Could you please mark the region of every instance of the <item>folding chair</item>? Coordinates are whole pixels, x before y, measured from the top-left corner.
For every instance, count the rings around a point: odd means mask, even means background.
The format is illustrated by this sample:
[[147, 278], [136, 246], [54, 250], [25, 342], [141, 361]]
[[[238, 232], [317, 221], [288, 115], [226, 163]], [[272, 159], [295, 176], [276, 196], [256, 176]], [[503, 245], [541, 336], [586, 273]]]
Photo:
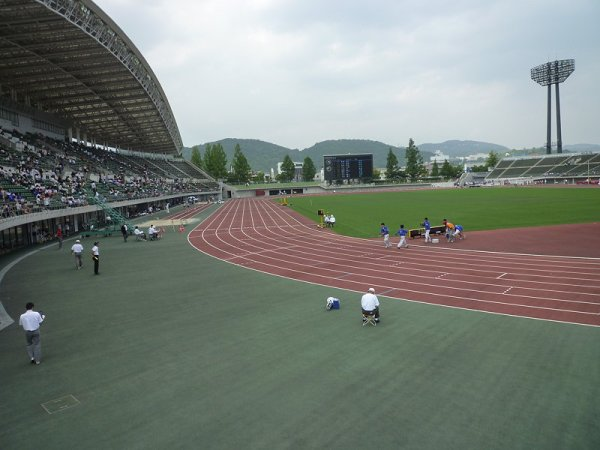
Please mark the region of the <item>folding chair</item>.
[[377, 324], [377, 322], [375, 320], [375, 316], [374, 312], [369, 312], [371, 313], [365, 312], [362, 313], [363, 319], [363, 326], [370, 324], [374, 326], [378, 325]]

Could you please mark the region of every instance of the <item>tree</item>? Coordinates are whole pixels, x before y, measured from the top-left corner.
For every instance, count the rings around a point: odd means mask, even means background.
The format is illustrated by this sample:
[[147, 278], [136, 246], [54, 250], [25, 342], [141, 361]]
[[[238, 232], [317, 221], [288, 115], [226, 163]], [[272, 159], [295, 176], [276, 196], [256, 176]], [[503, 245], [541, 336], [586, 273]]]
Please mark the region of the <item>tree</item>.
[[377, 168], [373, 168], [372, 174], [373, 173], [372, 179], [376, 181], [381, 179], [381, 172]]
[[398, 180], [400, 170], [398, 166], [398, 160], [396, 156], [393, 152], [391, 146], [388, 151], [386, 166], [386, 170], [385, 175], [387, 180]]
[[498, 163], [499, 161], [499, 154], [494, 151], [490, 151], [490, 152], [487, 159], [485, 164], [489, 170], [493, 169]]
[[302, 176], [304, 181], [313, 181], [316, 173], [316, 169], [312, 160], [310, 157], [306, 157], [304, 160], [302, 168]]
[[205, 170], [213, 177], [217, 179], [224, 179], [227, 175], [227, 156], [221, 144], [206, 144], [204, 159]]
[[200, 146], [196, 145], [192, 147], [191, 159], [191, 163], [200, 169], [203, 169], [203, 161], [202, 156], [200, 150]]
[[448, 161], [449, 160], [445, 160], [439, 172], [439, 175], [446, 179], [453, 178], [454, 176], [454, 170], [453, 168]]
[[439, 175], [439, 167], [437, 161], [438, 160], [434, 160], [432, 167], [431, 174], [432, 177], [438, 177]]
[[235, 145], [233, 158], [232, 163], [232, 179], [237, 182], [246, 183], [249, 181], [251, 174], [251, 168], [238, 142], [238, 144]]
[[288, 182], [294, 179], [295, 175], [295, 167], [294, 163], [289, 155], [286, 155], [282, 163], [281, 168], [281, 173], [279, 177], [280, 181]]
[[474, 172], [484, 172], [488, 171], [488, 167], [485, 165], [475, 165], [471, 167], [471, 171]]
[[265, 176], [264, 172], [260, 171], [259, 171], [252, 176], [252, 181], [253, 181], [257, 183], [264, 183], [265, 181]]
[[423, 159], [418, 148], [414, 144], [413, 138], [409, 138], [409, 145], [406, 149], [405, 157], [406, 161], [406, 167], [405, 172], [408, 177], [413, 181], [417, 180], [421, 176], [426, 173], [426, 170], [423, 161]]

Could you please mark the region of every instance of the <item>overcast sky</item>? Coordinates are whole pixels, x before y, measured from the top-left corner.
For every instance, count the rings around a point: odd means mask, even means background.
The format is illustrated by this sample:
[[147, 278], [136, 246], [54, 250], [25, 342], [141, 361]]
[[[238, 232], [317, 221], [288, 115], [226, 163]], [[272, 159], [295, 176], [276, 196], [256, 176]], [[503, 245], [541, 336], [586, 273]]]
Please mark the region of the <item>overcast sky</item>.
[[[412, 136], [417, 145], [454, 139], [487, 141], [515, 148], [545, 146], [547, 90], [530, 79], [531, 67], [558, 59], [575, 59], [576, 70], [560, 87], [563, 144], [590, 143], [600, 144], [600, 1], [596, 0], [342, 0], [95, 0], [98, 5], [119, 25], [146, 58], [165, 92], [179, 127], [184, 145], [190, 146], [230, 137], [258, 139], [301, 150], [323, 140], [348, 138], [369, 139], [404, 147]], [[552, 140], [556, 141], [555, 101], [553, 88]]]

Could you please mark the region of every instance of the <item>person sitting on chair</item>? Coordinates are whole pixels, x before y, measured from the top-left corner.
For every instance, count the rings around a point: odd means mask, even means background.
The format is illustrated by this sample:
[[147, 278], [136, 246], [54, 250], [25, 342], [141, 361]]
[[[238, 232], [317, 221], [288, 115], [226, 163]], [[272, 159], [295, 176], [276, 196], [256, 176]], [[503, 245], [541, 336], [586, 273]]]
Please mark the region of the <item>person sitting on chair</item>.
[[138, 226], [135, 226], [134, 230], [134, 234], [138, 240], [144, 240], [145, 242], [146, 238], [145, 233], [138, 228]]
[[[376, 324], [380, 322], [379, 313], [379, 301], [375, 293], [374, 288], [369, 288], [367, 293], [363, 295], [361, 299], [361, 303], [362, 313], [368, 315], [374, 315]], [[363, 321], [367, 320], [364, 317]]]
[[149, 240], [157, 240], [159, 237], [157, 229], [153, 226], [155, 225], [151, 225], [148, 230], [148, 234]]

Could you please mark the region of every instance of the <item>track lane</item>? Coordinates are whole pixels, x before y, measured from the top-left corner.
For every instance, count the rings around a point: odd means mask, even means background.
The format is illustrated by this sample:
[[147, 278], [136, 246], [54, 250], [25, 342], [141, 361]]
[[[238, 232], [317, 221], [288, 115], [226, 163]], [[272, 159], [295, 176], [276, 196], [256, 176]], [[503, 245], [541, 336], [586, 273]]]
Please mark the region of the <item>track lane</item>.
[[237, 265], [299, 280], [363, 292], [368, 284], [377, 287], [380, 294], [385, 296], [454, 307], [527, 317], [595, 325], [600, 325], [600, 281], [600, 261], [593, 259], [462, 250], [457, 246], [452, 248], [420, 245], [411, 245], [409, 249], [384, 249], [379, 240], [351, 238], [337, 235], [329, 230], [318, 229], [313, 222], [265, 199], [230, 200], [189, 234], [189, 242], [203, 252]]

